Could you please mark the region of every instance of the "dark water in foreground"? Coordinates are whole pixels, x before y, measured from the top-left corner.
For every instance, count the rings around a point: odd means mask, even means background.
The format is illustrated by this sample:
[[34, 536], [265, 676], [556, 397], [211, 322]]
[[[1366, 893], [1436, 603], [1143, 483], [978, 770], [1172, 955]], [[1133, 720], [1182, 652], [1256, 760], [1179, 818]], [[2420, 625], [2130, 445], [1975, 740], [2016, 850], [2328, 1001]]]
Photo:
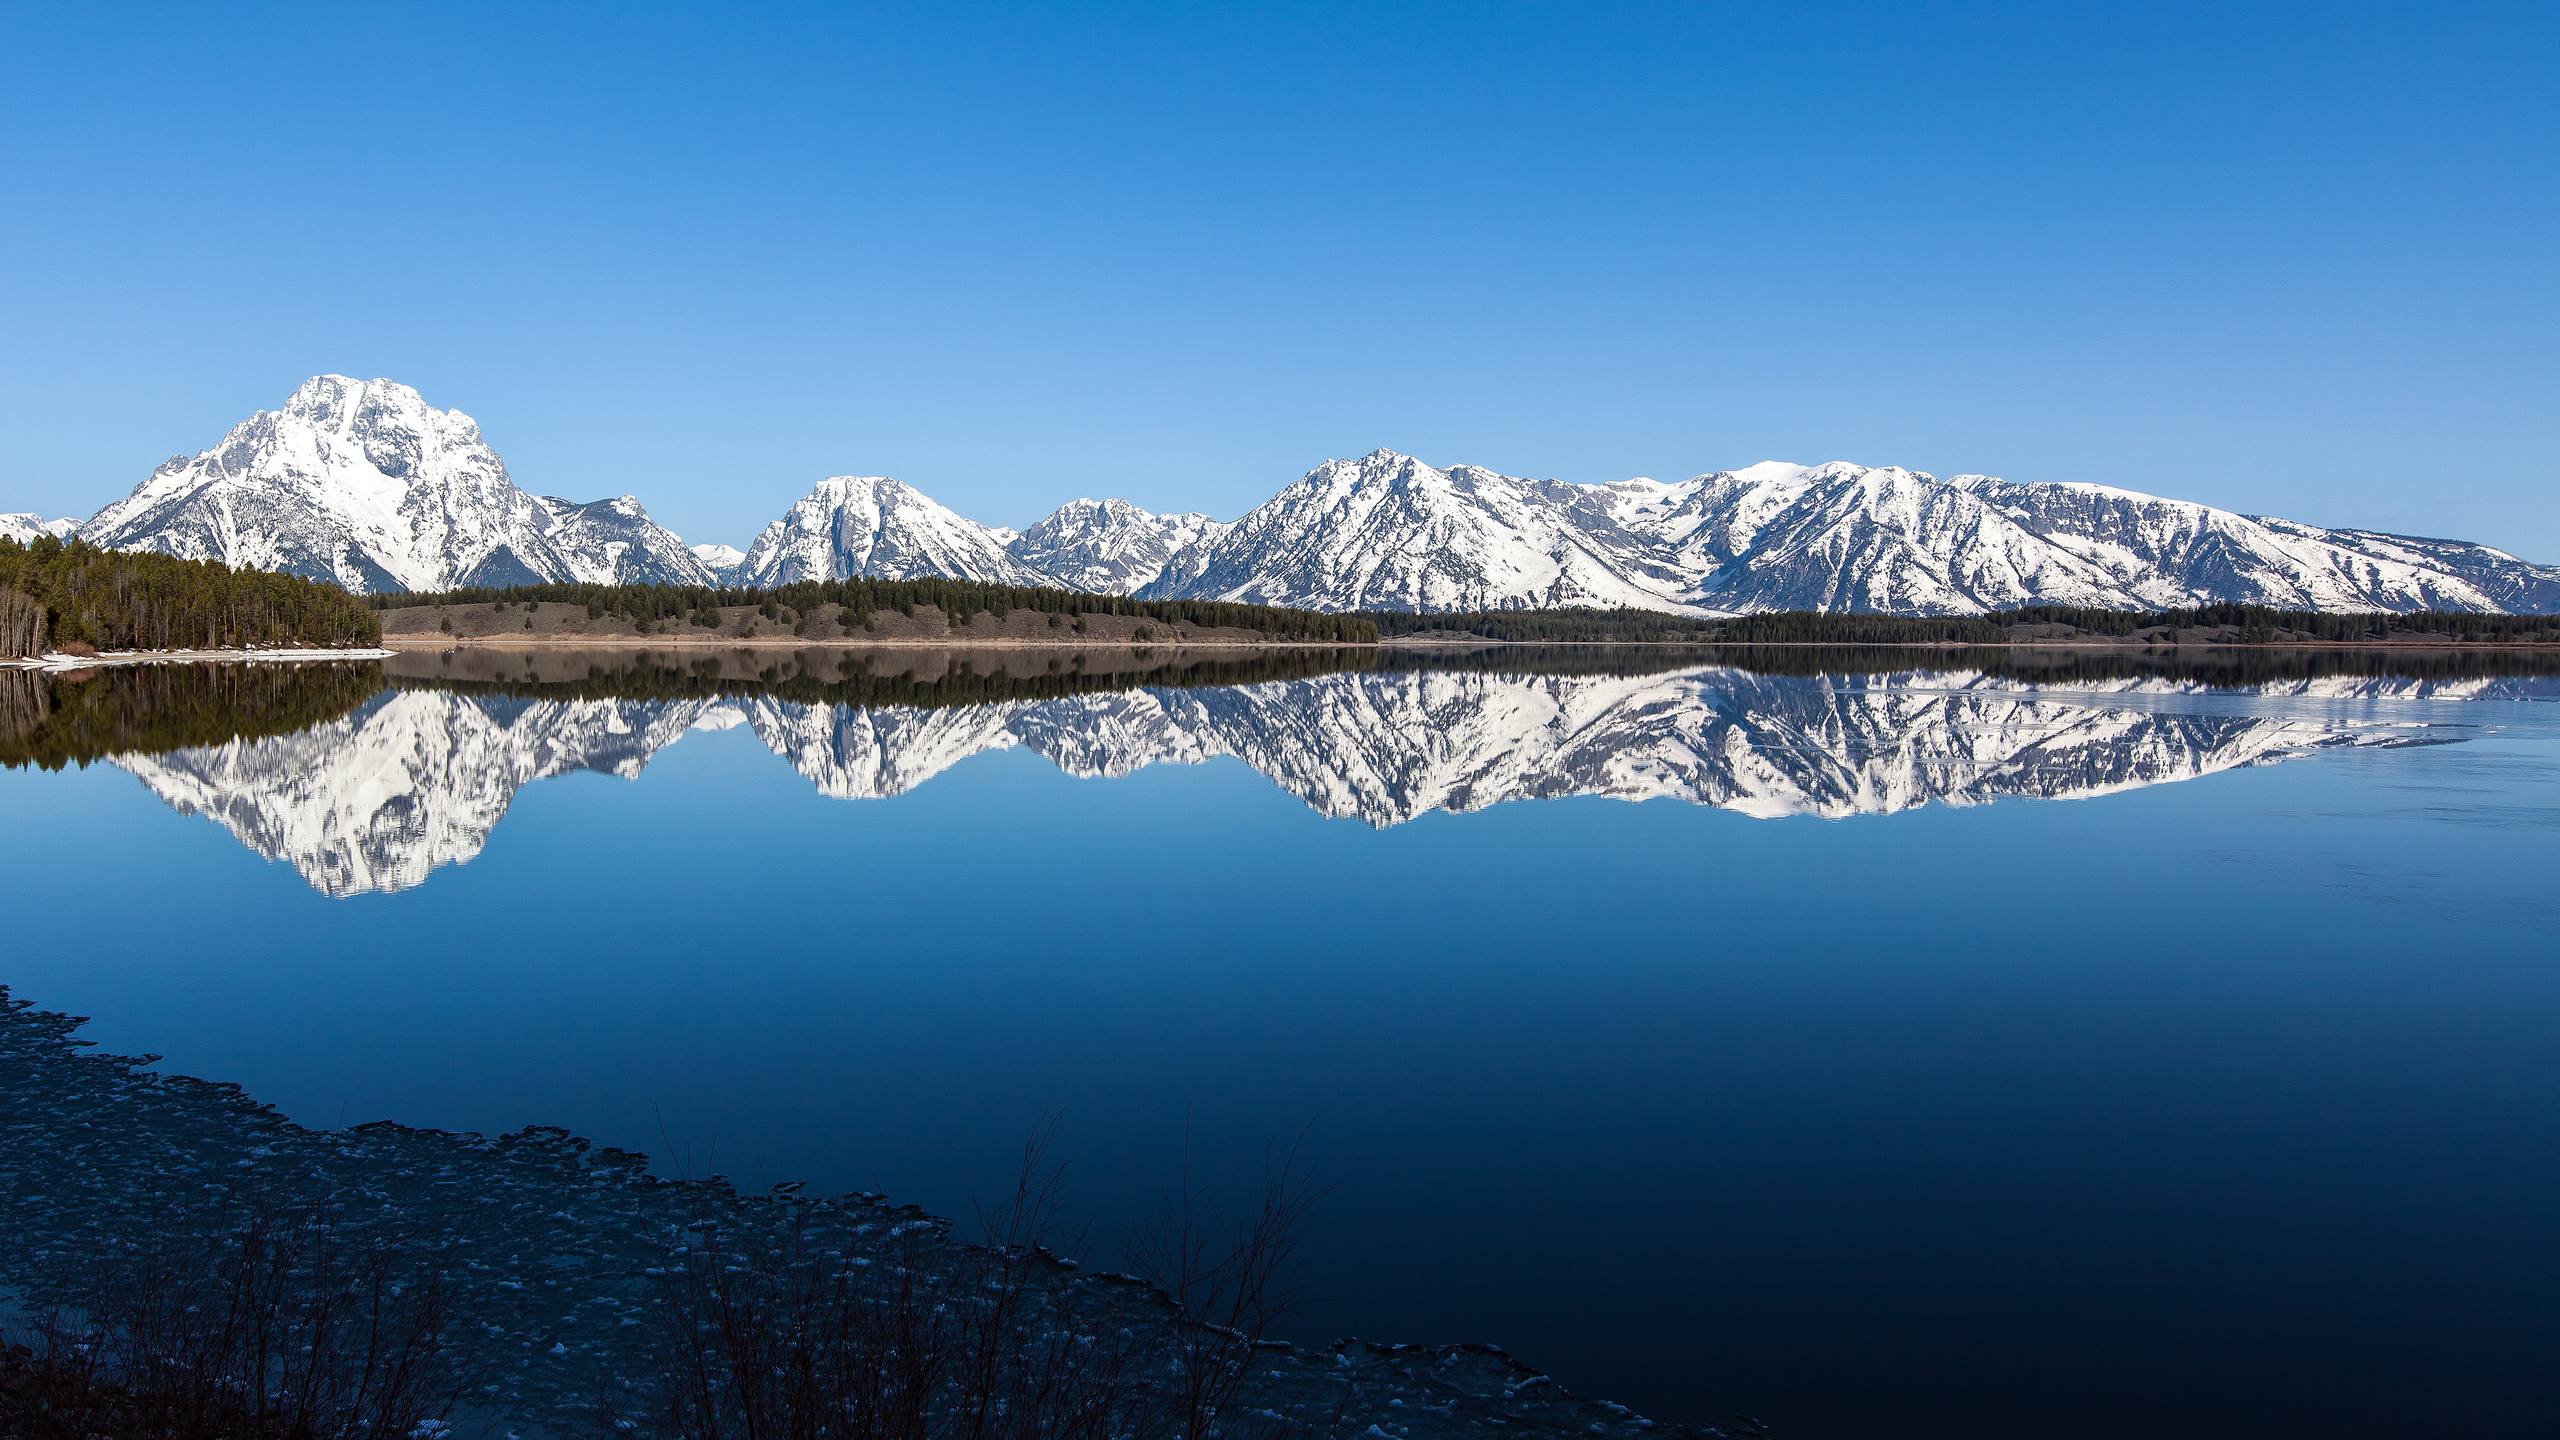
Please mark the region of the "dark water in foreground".
[[0, 674], [0, 759], [93, 763], [0, 771], [1, 983], [40, 1006], [94, 1016], [91, 1039], [243, 1087], [309, 1125], [397, 1120], [489, 1132], [548, 1123], [745, 1183], [874, 1188], [952, 1215], [999, 1184], [1025, 1131], [1056, 1110], [1095, 1255], [1170, 1182], [1188, 1126], [1196, 1171], [1238, 1185], [1302, 1125], [1339, 1189], [1309, 1243], [1324, 1307], [1302, 1335], [1497, 1342], [1576, 1388], [1674, 1419], [1754, 1412], [1783, 1434], [2547, 1434], [2560, 1402], [2548, 1355], [2560, 1327], [2560, 681], [2408, 659], [2176, 664], [1589, 652], [1430, 664], [1294, 654], [1203, 667], [1129, 656], [674, 659], [496, 655], [206, 679], [130, 671], [65, 686]]

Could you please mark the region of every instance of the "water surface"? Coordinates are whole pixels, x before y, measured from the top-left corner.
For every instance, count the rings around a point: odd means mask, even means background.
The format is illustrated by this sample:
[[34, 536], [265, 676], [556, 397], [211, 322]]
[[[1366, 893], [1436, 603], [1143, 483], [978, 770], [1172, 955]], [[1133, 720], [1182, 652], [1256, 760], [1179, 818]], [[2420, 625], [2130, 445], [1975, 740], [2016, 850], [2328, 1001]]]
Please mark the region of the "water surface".
[[492, 1132], [552, 1123], [694, 1172], [882, 1190], [950, 1215], [998, 1183], [1023, 1132], [1057, 1109], [1098, 1257], [1171, 1178], [1186, 1132], [1202, 1173], [1241, 1185], [1275, 1139], [1307, 1126], [1338, 1191], [1310, 1245], [1325, 1306], [1302, 1335], [1498, 1342], [1576, 1388], [1679, 1419], [1750, 1410], [1786, 1434], [2537, 1433], [2560, 1399], [2542, 1353], [2560, 1326], [2554, 864], [2560, 849], [2560, 684], [2470, 659], [2351, 656], [2212, 661], [1590, 651], [1402, 660], [1367, 656], [585, 656], [483, 652], [218, 681], [133, 672], [1, 697], [0, 824], [13, 927], [0, 984], [174, 1070], [236, 1082], [306, 1124], [398, 1121]]

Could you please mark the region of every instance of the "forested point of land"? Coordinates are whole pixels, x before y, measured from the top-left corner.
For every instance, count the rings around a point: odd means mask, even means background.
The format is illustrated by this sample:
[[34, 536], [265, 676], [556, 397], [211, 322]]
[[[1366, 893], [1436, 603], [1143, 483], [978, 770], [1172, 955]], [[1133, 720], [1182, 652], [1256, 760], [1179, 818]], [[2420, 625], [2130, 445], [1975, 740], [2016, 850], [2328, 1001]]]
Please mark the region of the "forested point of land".
[[380, 620], [363, 602], [332, 585], [265, 571], [231, 569], [217, 562], [181, 560], [159, 555], [99, 550], [79, 541], [45, 536], [27, 544], [0, 537], [0, 657], [25, 657], [57, 650], [151, 650], [291, 647], [359, 648], [379, 644]]
[[1340, 644], [1372, 644], [1379, 636], [1369, 617], [1219, 601], [1149, 601], [1054, 588], [1020, 587], [943, 579], [799, 582], [769, 589], [695, 586], [556, 584], [370, 596], [363, 602], [378, 610], [440, 607], [566, 605], [583, 607], [589, 620], [617, 619], [632, 623], [641, 635], [720, 631], [726, 610], [750, 608], [779, 633], [822, 639], [860, 631], [861, 619], [883, 613], [915, 615], [929, 608], [960, 629], [983, 614], [1001, 618], [1020, 611], [1048, 616], [1068, 640], [1081, 617], [1120, 617], [1203, 630], [1247, 630], [1276, 641]]
[[343, 716], [385, 687], [380, 664], [369, 661], [327, 661], [285, 665], [134, 665], [57, 676], [27, 669], [0, 669], [0, 770], [32, 766], [53, 771], [119, 754], [150, 753], [292, 734]]

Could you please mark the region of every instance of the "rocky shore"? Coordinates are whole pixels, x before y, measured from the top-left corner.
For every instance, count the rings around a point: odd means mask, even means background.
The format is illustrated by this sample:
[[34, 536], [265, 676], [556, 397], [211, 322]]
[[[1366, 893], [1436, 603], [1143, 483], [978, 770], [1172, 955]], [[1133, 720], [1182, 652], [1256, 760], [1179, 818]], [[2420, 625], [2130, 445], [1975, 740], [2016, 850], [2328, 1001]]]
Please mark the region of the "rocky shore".
[[[334, 1229], [440, 1286], [453, 1310], [452, 1337], [469, 1352], [475, 1410], [530, 1433], [585, 1430], [651, 1409], [653, 1391], [681, 1368], [650, 1308], [662, 1301], [652, 1282], [716, 1235], [732, 1255], [786, 1243], [854, 1271], [877, 1264], [972, 1275], [967, 1259], [988, 1253], [958, 1239], [950, 1222], [872, 1195], [742, 1194], [723, 1180], [674, 1180], [652, 1175], [643, 1157], [541, 1127], [498, 1137], [414, 1129], [386, 1122], [337, 1131], [304, 1128], [226, 1084], [157, 1073], [154, 1058], [85, 1053], [80, 1018], [45, 1012], [0, 988], [0, 1257], [0, 1282], [37, 1308], [71, 1294], [103, 1256], [227, 1234], [256, 1208], [326, 1209]], [[1457, 1437], [1755, 1436], [1748, 1423], [1720, 1429], [1657, 1423], [1613, 1404], [1583, 1399], [1494, 1348], [1402, 1346], [1347, 1340], [1322, 1350], [1267, 1343], [1257, 1347], [1235, 1402], [1289, 1434], [1416, 1440]], [[1092, 1271], [1040, 1251], [1023, 1271], [1040, 1310], [1131, 1344], [1139, 1367], [1179, 1368], [1186, 1321], [1164, 1293], [1136, 1279]]]

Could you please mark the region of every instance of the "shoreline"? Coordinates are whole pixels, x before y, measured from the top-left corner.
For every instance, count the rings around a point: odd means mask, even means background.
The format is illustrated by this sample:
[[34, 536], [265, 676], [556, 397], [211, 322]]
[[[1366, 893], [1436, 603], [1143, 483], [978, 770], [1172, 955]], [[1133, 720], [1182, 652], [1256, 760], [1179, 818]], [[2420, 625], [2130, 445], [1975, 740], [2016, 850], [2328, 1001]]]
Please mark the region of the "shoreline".
[[[638, 1422], [684, 1362], [648, 1314], [664, 1303], [670, 1239], [715, 1231], [739, 1238], [735, 1254], [760, 1257], [810, 1235], [843, 1277], [877, 1265], [910, 1269], [931, 1299], [968, 1294], [1000, 1251], [966, 1237], [957, 1221], [870, 1191], [800, 1193], [792, 1184], [750, 1189], [724, 1172], [664, 1174], [649, 1156], [538, 1123], [499, 1133], [416, 1126], [387, 1118], [356, 1125], [303, 1124], [278, 1112], [235, 1083], [156, 1068], [159, 1056], [116, 1054], [78, 1036], [89, 1019], [43, 1008], [0, 984], [0, 1069], [17, 1087], [5, 1097], [38, 1122], [0, 1160], [0, 1194], [24, 1201], [0, 1210], [0, 1236], [18, 1254], [48, 1258], [9, 1277], [21, 1289], [54, 1300], [77, 1295], [96, 1236], [157, 1237], [184, 1252], [214, 1253], [279, 1196], [289, 1210], [360, 1194], [331, 1227], [374, 1252], [401, 1283], [439, 1283], [457, 1321], [449, 1332], [484, 1405], [510, 1425], [561, 1435], [605, 1421]], [[1460, 1440], [1489, 1431], [1616, 1440], [1705, 1440], [1734, 1431], [1642, 1416], [1626, 1406], [1587, 1397], [1489, 1344], [1385, 1344], [1350, 1338], [1314, 1344], [1255, 1337], [1236, 1403], [1308, 1434], [1392, 1433], [1410, 1440]], [[1020, 1292], [1070, 1325], [1125, 1337], [1133, 1355], [1160, 1366], [1195, 1357], [1179, 1305], [1154, 1283], [1036, 1245], [1020, 1260]], [[240, 1166], [277, 1190], [247, 1194]], [[565, 1252], [583, 1262], [565, 1276], [555, 1259]]]
[[379, 647], [336, 649], [267, 648], [227, 650], [117, 651], [84, 656], [62, 653], [0, 659], [0, 670], [61, 674], [96, 669], [188, 664], [281, 664], [392, 659], [404, 653], [501, 652], [570, 650], [981, 651], [1081, 651], [1143, 649], [1177, 652], [1244, 652], [1281, 650], [1474, 651], [1563, 648], [1693, 650], [1905, 650], [1923, 654], [1977, 651], [2150, 653], [2382, 651], [2420, 653], [2560, 654], [2560, 644], [2397, 639], [2344, 642], [2292, 641], [2260, 642], [2203, 641], [2169, 644], [2110, 637], [1989, 642], [1924, 641], [1510, 640], [1486, 637], [1390, 637], [1375, 641], [1215, 640], [1124, 641], [967, 638], [816, 639], [792, 636], [530, 636], [521, 638], [390, 634]]

